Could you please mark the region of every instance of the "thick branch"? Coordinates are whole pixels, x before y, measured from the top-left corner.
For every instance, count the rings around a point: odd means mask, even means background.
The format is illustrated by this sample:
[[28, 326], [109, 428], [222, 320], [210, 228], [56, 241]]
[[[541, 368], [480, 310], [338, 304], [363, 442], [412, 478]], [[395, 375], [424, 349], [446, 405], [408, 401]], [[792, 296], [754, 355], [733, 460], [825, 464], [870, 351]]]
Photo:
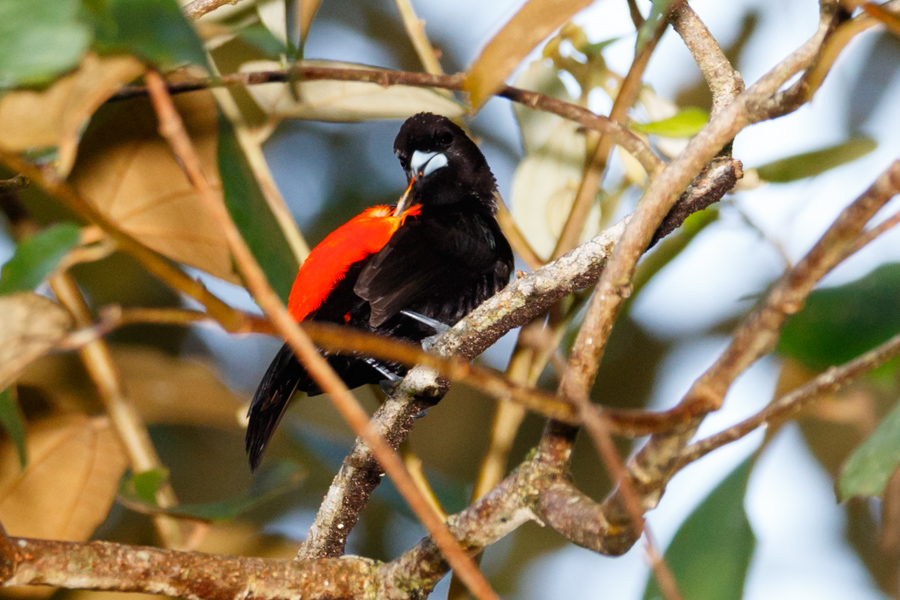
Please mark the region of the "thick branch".
[[712, 114], [716, 115], [744, 89], [743, 78], [732, 66], [719, 45], [687, 2], [683, 2], [675, 8], [670, 17], [673, 27], [683, 40], [701, 71], [710, 89], [712, 96]]
[[361, 558], [326, 559], [308, 562], [242, 557], [233, 557], [193, 552], [183, 552], [105, 542], [84, 543], [14, 538], [12, 542], [16, 552], [14, 572], [2, 583], [7, 586], [32, 585], [46, 585], [67, 588], [149, 593], [198, 600], [233, 600], [237, 598], [252, 598], [256, 600], [282, 600], [290, 593], [310, 599], [357, 598], [375, 598], [376, 562]]

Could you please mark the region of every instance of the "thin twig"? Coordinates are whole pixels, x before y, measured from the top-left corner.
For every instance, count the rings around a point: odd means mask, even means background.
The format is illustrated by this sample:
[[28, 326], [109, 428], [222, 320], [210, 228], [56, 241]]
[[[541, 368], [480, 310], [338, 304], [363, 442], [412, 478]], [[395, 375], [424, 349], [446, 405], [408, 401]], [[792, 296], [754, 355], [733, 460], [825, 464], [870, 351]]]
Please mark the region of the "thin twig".
[[[588, 160], [571, 209], [550, 258], [557, 258], [577, 245], [589, 212], [596, 199], [607, 163], [609, 154], [615, 142], [608, 136], [602, 134], [598, 141], [594, 152]], [[663, 20], [657, 27], [653, 35], [643, 46], [640, 53], [635, 56], [625, 77], [620, 84], [609, 115], [610, 119], [616, 122], [624, 122], [631, 107], [634, 103], [642, 85], [643, 74], [657, 44], [667, 26], [667, 21]]]
[[224, 89], [213, 89], [212, 91], [222, 112], [232, 125], [238, 142], [245, 156], [267, 205], [276, 221], [298, 264], [302, 263], [309, 253], [310, 249], [298, 227], [276, 183], [263, 152], [259, 138], [252, 133], [236, 102], [229, 91]]
[[900, 224], [900, 211], [874, 226], [870, 229], [863, 232], [859, 237], [854, 248], [854, 252], [859, 250], [887, 231]]
[[182, 9], [183, 13], [190, 19], [197, 19], [206, 14], [222, 6], [237, 4], [241, 0], [194, 0]]
[[368, 415], [299, 326], [289, 315], [286, 308], [269, 284], [263, 272], [230, 216], [224, 204], [220, 202], [202, 171], [200, 162], [161, 76], [154, 71], [148, 71], [145, 77], [149, 87], [151, 100], [159, 118], [161, 134], [167, 139], [189, 178], [210, 212], [222, 226], [226, 240], [254, 298], [269, 318], [287, 340], [316, 383], [327, 393], [344, 418], [359, 436], [364, 439], [423, 525], [432, 534], [441, 550], [475, 596], [481, 600], [498, 598], [472, 560], [460, 547], [439, 516], [434, 511], [416, 486], [396, 452], [370, 424]]
[[900, 333], [877, 347], [838, 367], [832, 367], [805, 384], [771, 402], [765, 409], [719, 433], [692, 444], [683, 449], [676, 462], [676, 468], [680, 469], [688, 464], [701, 458], [713, 450], [740, 439], [758, 428], [782, 422], [800, 413], [805, 407], [826, 395], [836, 392], [900, 355]]
[[734, 68], [715, 39], [687, 2], [682, 2], [672, 11], [670, 19], [673, 27], [688, 48], [705, 79], [712, 95], [712, 115], [717, 114], [744, 89], [744, 84], [741, 76]]
[[[633, 478], [643, 484], [645, 509], [654, 506], [668, 481], [674, 473], [678, 457], [707, 413], [718, 408], [735, 379], [751, 365], [774, 348], [782, 326], [788, 317], [800, 310], [817, 282], [832, 269], [855, 251], [857, 237], [874, 214], [900, 190], [900, 161], [895, 161], [876, 180], [871, 187], [849, 205], [801, 261], [779, 281], [759, 308], [746, 317], [734, 334], [731, 343], [715, 362], [693, 385], [678, 404], [684, 406], [691, 404], [698, 408], [697, 415], [689, 426], [678, 432], [653, 436], [631, 461], [630, 468]], [[609, 508], [622, 501], [616, 493], [604, 503]]]
[[27, 178], [21, 175], [17, 175], [9, 179], [0, 180], [0, 193], [17, 191], [28, 186], [30, 182]]
[[[145, 423], [126, 396], [108, 345], [103, 339], [96, 339], [86, 343], [79, 351], [80, 357], [100, 396], [114, 429], [122, 444], [134, 472], [139, 473], [159, 468], [162, 464], [150, 437]], [[89, 309], [77, 284], [69, 273], [59, 273], [51, 278], [50, 287], [61, 303], [71, 314], [77, 326], [88, 327], [93, 323]], [[165, 547], [181, 548], [184, 540], [179, 521], [161, 514], [152, 518]], [[163, 508], [175, 507], [179, 503], [171, 485], [164, 484], [155, 493], [156, 502]]]
[[642, 14], [635, 0], [628, 0], [629, 13], [636, 30], [639, 30], [644, 23], [645, 19]]
[[437, 75], [444, 73], [439, 61], [438, 56], [425, 33], [424, 22], [417, 17], [410, 0], [394, 0], [404, 26], [418, 57], [427, 73]]
[[[190, 79], [166, 85], [170, 93], [175, 94], [222, 86], [244, 86], [275, 82], [287, 82], [299, 80], [329, 80], [370, 82], [384, 86], [397, 85], [440, 88], [463, 91], [464, 74], [444, 75], [374, 69], [350, 69], [296, 65], [286, 70], [230, 74], [217, 78]], [[653, 174], [661, 168], [663, 163], [642, 139], [626, 127], [604, 116], [598, 115], [582, 107], [535, 92], [504, 85], [496, 95], [525, 105], [534, 109], [553, 113], [609, 136], [638, 160], [647, 172]], [[125, 86], [109, 99], [114, 101], [147, 95], [147, 88], [140, 86]]]

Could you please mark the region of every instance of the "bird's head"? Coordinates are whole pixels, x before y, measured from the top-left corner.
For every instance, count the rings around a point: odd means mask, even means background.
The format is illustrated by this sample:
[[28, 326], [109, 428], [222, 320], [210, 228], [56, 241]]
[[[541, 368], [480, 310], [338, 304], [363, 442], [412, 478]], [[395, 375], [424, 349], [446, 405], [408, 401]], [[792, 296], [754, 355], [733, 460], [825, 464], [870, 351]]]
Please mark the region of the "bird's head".
[[494, 177], [481, 151], [462, 129], [445, 117], [428, 113], [420, 113], [406, 120], [395, 139], [394, 151], [406, 173], [410, 185], [409, 194], [411, 202], [428, 206], [452, 204], [474, 196], [492, 210], [496, 210], [496, 201], [493, 196], [496, 186]]

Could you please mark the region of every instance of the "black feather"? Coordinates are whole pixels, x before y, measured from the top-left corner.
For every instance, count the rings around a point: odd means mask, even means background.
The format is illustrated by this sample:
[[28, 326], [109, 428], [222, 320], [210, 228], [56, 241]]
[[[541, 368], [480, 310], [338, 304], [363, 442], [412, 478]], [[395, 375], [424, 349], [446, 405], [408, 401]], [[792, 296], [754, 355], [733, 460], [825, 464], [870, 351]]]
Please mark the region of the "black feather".
[[[309, 319], [344, 324], [358, 329], [418, 343], [435, 333], [431, 327], [399, 313], [407, 309], [451, 326], [507, 284], [513, 268], [513, 254], [496, 221], [495, 180], [480, 150], [461, 129], [444, 117], [422, 113], [405, 121], [395, 141], [394, 150], [403, 165], [409, 165], [415, 152], [444, 154], [447, 164], [425, 175], [407, 172], [408, 182], [417, 177], [410, 190], [412, 204], [422, 204], [419, 216], [408, 218], [380, 251], [354, 264]], [[312, 396], [321, 392], [285, 344], [270, 365], [251, 404], [246, 444], [251, 466], [255, 469], [294, 392], [301, 390]], [[385, 380], [384, 371], [403, 376], [408, 368], [395, 363], [365, 361], [362, 357], [325, 354], [328, 361], [350, 388]]]

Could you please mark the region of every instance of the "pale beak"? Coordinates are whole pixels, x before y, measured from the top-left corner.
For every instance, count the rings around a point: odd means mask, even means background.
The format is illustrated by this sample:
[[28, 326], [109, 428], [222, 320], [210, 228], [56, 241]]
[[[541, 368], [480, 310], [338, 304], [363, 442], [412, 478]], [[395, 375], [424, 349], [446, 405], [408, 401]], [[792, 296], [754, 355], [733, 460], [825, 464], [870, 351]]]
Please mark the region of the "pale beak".
[[410, 169], [413, 175], [419, 174], [423, 176], [427, 176], [438, 169], [445, 167], [448, 163], [446, 155], [442, 153], [434, 152], [424, 152], [416, 150], [413, 154], [410, 161]]
[[409, 205], [410, 199], [410, 192], [417, 177], [418, 176], [414, 173], [410, 180], [410, 181], [406, 190], [399, 200], [394, 212], [392, 216], [399, 217], [405, 212]]

